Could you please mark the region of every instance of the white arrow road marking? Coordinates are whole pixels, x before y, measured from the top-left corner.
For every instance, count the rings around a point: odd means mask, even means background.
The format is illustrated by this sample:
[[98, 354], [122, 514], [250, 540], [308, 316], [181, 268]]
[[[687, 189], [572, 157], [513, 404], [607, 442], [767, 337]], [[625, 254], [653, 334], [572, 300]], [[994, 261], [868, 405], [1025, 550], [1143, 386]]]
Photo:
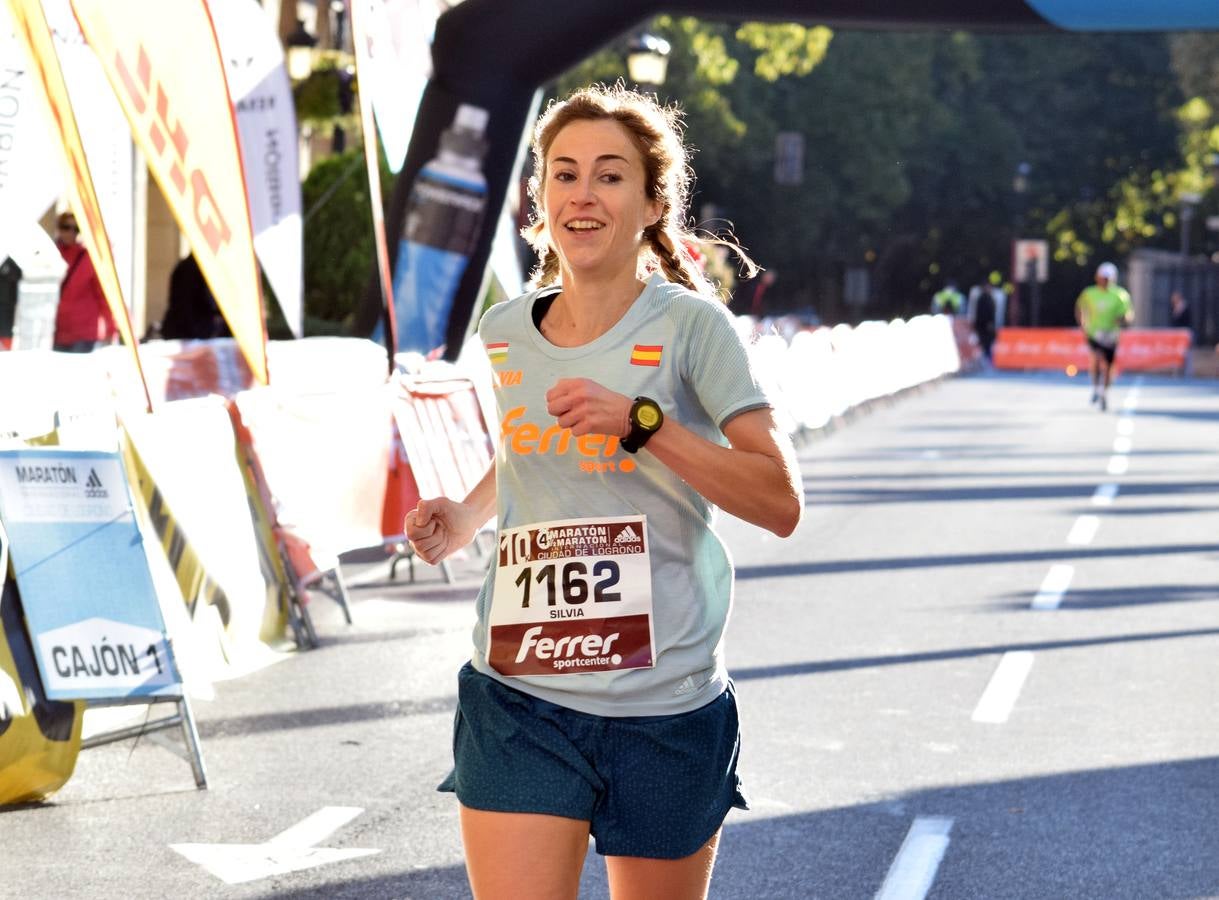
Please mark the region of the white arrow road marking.
[[381, 849], [344, 849], [318, 848], [313, 846], [362, 813], [363, 808], [343, 807], [325, 807], [262, 844], [171, 844], [171, 848], [228, 884], [238, 884], [345, 860], [379, 853]]
[[949, 844], [949, 836], [954, 819], [945, 817], [917, 817], [911, 826], [881, 888], [875, 896], [877, 900], [922, 900], [927, 894], [933, 883], [940, 863]]

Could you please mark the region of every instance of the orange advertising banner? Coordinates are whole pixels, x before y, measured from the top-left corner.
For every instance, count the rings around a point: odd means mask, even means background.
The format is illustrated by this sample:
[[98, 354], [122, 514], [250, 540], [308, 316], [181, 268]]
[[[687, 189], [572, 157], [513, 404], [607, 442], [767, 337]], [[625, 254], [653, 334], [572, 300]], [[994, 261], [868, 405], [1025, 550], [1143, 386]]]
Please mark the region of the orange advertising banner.
[[[993, 348], [993, 363], [999, 369], [1066, 369], [1086, 370], [1090, 362], [1089, 348], [1081, 330], [1074, 328], [1001, 328]], [[1134, 328], [1121, 331], [1115, 362], [1118, 368], [1127, 371], [1180, 370], [1184, 368], [1191, 344], [1191, 332], [1186, 329], [1145, 329]]]
[[72, 6], [87, 42], [94, 49], [128, 119], [135, 138], [178, 223], [187, 236], [203, 274], [255, 378], [264, 385], [268, 380], [265, 320], [238, 136], [228, 89], [226, 72], [206, 0], [72, 0]]
[[51, 33], [40, 0], [8, 0], [18, 38], [25, 46], [32, 64], [33, 79], [40, 87], [63, 150], [65, 164], [68, 170], [67, 187], [70, 205], [76, 215], [83, 240], [122, 340], [130, 348], [149, 409], [151, 404], [110, 241], [106, 231], [99, 202]]

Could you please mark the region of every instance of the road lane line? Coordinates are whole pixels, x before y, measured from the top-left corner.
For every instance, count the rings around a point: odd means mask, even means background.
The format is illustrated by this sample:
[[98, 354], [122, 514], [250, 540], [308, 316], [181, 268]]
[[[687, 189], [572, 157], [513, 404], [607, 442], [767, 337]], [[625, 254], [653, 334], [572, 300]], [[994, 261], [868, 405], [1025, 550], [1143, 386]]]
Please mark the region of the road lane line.
[[1117, 434], [1127, 436], [1132, 435], [1134, 431], [1134, 419], [1128, 416], [1124, 416], [1117, 422]]
[[1100, 522], [1099, 517], [1094, 515], [1081, 515], [1076, 520], [1067, 536], [1067, 543], [1074, 545], [1086, 545], [1091, 543], [1098, 529]]
[[1093, 505], [1100, 506], [1110, 506], [1119, 493], [1119, 484], [1110, 482], [1101, 485], [1096, 489], [1091, 501]]
[[1110, 458], [1107, 468], [1107, 474], [1114, 475], [1121, 475], [1126, 473], [1129, 468], [1129, 456], [1125, 455], [1115, 455]]
[[974, 722], [993, 724], [1001, 724], [1007, 720], [1033, 663], [1034, 655], [1029, 651], [1009, 651], [1002, 656], [971, 717]]
[[1065, 564], [1054, 564], [1049, 570], [1031, 604], [1031, 608], [1041, 610], [1057, 608], [1068, 589], [1074, 573], [1074, 566]]
[[1113, 446], [1113, 454], [1129, 454], [1132, 449], [1132, 439], [1127, 436], [1119, 436], [1114, 439]]
[[922, 900], [929, 892], [949, 843], [949, 836], [954, 819], [946, 817], [917, 817], [909, 830], [881, 888], [875, 896], [877, 900]]

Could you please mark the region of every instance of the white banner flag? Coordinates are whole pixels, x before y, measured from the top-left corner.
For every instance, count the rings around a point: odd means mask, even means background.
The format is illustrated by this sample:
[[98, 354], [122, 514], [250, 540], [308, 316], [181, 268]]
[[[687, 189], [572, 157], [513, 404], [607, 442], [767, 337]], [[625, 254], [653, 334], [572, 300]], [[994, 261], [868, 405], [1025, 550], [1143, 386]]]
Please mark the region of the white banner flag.
[[134, 178], [135, 150], [126, 119], [94, 53], [86, 44], [77, 25], [68, 0], [43, 0], [43, 5], [89, 166], [123, 294], [129, 308], [133, 305], [134, 253]]
[[404, 162], [422, 94], [432, 73], [431, 44], [439, 11], [436, 0], [352, 0], [361, 5], [357, 15], [353, 15], [353, 41], [360, 43], [357, 53], [360, 59], [359, 89], [371, 96], [377, 126], [390, 170], [395, 174], [400, 171]]
[[38, 221], [64, 189], [57, 147], [33, 74], [29, 70], [27, 52], [15, 34], [7, 6], [0, 2], [0, 212], [0, 262], [16, 245], [12, 233], [25, 230], [30, 224]]
[[209, 0], [220, 46], [227, 67], [230, 96], [235, 109], [253, 229], [256, 253], [286, 320], [296, 338], [303, 334], [303, 262], [301, 200], [295, 112], [289, 79], [284, 67], [283, 50], [268, 18], [256, 0]]

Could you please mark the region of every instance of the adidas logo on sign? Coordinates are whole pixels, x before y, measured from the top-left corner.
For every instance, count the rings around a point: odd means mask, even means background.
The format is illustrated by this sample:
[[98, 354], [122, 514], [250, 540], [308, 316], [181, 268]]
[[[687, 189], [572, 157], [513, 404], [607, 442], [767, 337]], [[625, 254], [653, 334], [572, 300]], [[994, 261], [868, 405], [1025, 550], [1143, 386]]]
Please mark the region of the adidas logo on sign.
[[614, 541], [615, 544], [632, 543], [638, 543], [641, 539], [632, 526], [627, 525], [625, 529], [618, 534]]
[[86, 481], [85, 494], [86, 498], [103, 498], [108, 497], [108, 493], [104, 488], [102, 481], [94, 469], [91, 469], [89, 476]]

